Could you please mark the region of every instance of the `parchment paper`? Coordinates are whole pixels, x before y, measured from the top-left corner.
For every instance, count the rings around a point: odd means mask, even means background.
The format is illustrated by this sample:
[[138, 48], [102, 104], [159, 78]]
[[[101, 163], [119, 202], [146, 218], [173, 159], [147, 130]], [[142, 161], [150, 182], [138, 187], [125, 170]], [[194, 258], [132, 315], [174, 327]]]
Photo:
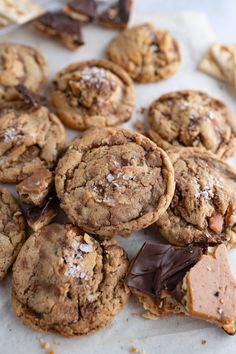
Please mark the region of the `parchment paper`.
[[[230, 337], [221, 330], [205, 322], [188, 318], [183, 316], [164, 318], [153, 321], [141, 318], [143, 312], [142, 307], [136, 300], [131, 298], [127, 306], [115, 319], [112, 326], [93, 335], [74, 339], [67, 339], [56, 336], [33, 332], [22, 324], [15, 316], [11, 308], [11, 274], [0, 285], [0, 354], [41, 354], [45, 352], [39, 347], [39, 339], [42, 338], [52, 344], [56, 354], [86, 354], [90, 353], [107, 354], [129, 353], [130, 348], [133, 344], [139, 351], [144, 350], [146, 354], [167, 354], [222, 353], [236, 353], [236, 337]], [[198, 62], [210, 44], [215, 41], [215, 36], [205, 16], [201, 14], [186, 12], [180, 13], [159, 14], [154, 17], [133, 18], [132, 23], [152, 22], [161, 29], [168, 29], [180, 42], [182, 54], [182, 65], [178, 73], [170, 79], [154, 84], [136, 85], [136, 110], [141, 107], [146, 107], [156, 98], [165, 92], [181, 89], [201, 89], [226, 102], [234, 113], [236, 113], [236, 103], [233, 91], [228, 87], [196, 70]], [[90, 25], [84, 28], [86, 45], [78, 52], [74, 53], [67, 50], [59, 43], [36, 32], [31, 25], [27, 25], [5, 36], [0, 37], [0, 42], [15, 42], [35, 46], [44, 54], [49, 63], [50, 81], [57, 71], [71, 63], [79, 60], [105, 57], [105, 49], [108, 42], [117, 32], [103, 29]], [[145, 240], [158, 240], [157, 231], [153, 226], [143, 231], [135, 233], [128, 239], [117, 238], [129, 253], [131, 259], [135, 255]], [[236, 276], [236, 250], [229, 253], [234, 273]], [[132, 120], [123, 126], [133, 129], [133, 123], [142, 116], [135, 111]], [[68, 141], [78, 133], [68, 130]], [[53, 342], [58, 339], [62, 342], [57, 348]], [[229, 162], [236, 167], [236, 159], [234, 158]], [[202, 339], [208, 340], [205, 345], [200, 344]]]

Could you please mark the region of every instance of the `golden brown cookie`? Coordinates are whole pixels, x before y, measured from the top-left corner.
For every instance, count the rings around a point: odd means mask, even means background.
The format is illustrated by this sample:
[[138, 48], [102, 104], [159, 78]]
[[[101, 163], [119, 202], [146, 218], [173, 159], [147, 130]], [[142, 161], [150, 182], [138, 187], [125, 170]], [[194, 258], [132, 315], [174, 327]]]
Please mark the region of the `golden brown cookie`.
[[108, 58], [125, 69], [135, 81], [142, 82], [141, 83], [158, 81], [167, 78], [172, 75], [178, 70], [180, 63], [180, 50], [177, 42], [169, 33], [158, 30], [151, 24], [145, 24], [133, 27], [122, 32], [111, 41], [107, 48], [107, 52]]
[[104, 60], [90, 60], [70, 65], [59, 73], [55, 79], [55, 88], [52, 94], [52, 101], [59, 116], [64, 123], [72, 129], [85, 130], [92, 127], [100, 127], [117, 125], [130, 119], [134, 104], [134, 90], [132, 81], [127, 73], [123, 69], [108, 61]]
[[143, 229], [156, 221], [165, 211], [171, 202], [174, 190], [174, 174], [172, 165], [166, 153], [147, 138], [140, 134], [119, 128], [106, 128], [87, 131], [82, 137], [75, 137], [64, 156], [60, 159], [56, 170], [55, 183], [58, 196], [61, 201], [61, 206], [71, 221], [86, 231], [108, 237], [118, 234], [128, 236], [132, 231]]
[[0, 191], [0, 280], [3, 279], [11, 265], [12, 265], [24, 242], [25, 238], [25, 222], [19, 206], [17, 202], [10, 192], [6, 189], [1, 188]]
[[11, 101], [19, 98], [19, 95], [17, 91], [14, 86], [21, 84], [25, 85], [29, 89], [35, 92], [39, 91], [39, 90], [47, 78], [47, 64], [44, 58], [40, 52], [36, 49], [28, 46], [11, 43], [0, 43], [0, 102]]
[[236, 223], [236, 171], [226, 163], [220, 160], [214, 155], [208, 152], [202, 152], [197, 149], [189, 148], [168, 151], [169, 156], [173, 164], [175, 175], [176, 188], [173, 199], [167, 211], [161, 216], [157, 222], [158, 227], [162, 235], [172, 244], [181, 246], [192, 243], [211, 244], [225, 243], [229, 247], [235, 247], [236, 243], [236, 231], [235, 227]]
[[236, 124], [234, 118], [231, 113], [223, 102], [214, 98], [203, 92], [190, 90], [185, 91], [179, 91], [168, 93], [163, 95], [152, 103], [149, 109], [148, 118], [150, 126], [149, 137], [159, 146], [166, 150], [174, 148], [187, 147], [196, 147], [200, 148], [204, 151], [211, 151], [220, 158], [227, 158], [236, 150]]
[[123, 307], [127, 301], [129, 292], [124, 283], [124, 278], [129, 264], [127, 255], [123, 248], [114, 240], [104, 241], [100, 243], [90, 236], [72, 225], [51, 224], [30, 236], [21, 251], [13, 268], [13, 306], [16, 313], [26, 325], [36, 330], [55, 332], [67, 336], [76, 336], [88, 334], [109, 325], [115, 316]]

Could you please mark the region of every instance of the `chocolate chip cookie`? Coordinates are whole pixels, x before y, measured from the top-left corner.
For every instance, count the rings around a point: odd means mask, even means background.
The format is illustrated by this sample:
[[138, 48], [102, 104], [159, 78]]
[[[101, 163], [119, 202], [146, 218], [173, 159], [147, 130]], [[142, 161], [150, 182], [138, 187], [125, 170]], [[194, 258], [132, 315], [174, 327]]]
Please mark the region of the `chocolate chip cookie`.
[[214, 98], [203, 92], [197, 91], [190, 90], [173, 92], [164, 95], [152, 103], [149, 110], [148, 117], [150, 126], [149, 135], [154, 142], [165, 150], [178, 147], [196, 147], [200, 148], [204, 151], [210, 151], [222, 158], [227, 158], [236, 150], [236, 124], [233, 116], [223, 102]]
[[134, 90], [132, 81], [127, 73], [122, 69], [116, 65], [108, 61], [102, 60], [91, 60], [70, 65], [59, 73], [55, 79], [55, 89], [52, 94], [52, 101], [59, 116], [64, 123], [69, 127], [73, 129], [84, 130], [93, 127], [113, 126], [124, 122], [130, 119], [134, 104]]
[[235, 247], [236, 243], [236, 172], [227, 164], [208, 152], [202, 152], [197, 149], [189, 148], [168, 151], [174, 167], [176, 187], [174, 196], [170, 206], [157, 222], [160, 232], [170, 243], [181, 246], [192, 243], [215, 244], [220, 243], [224, 243], [229, 247]]
[[4, 278], [8, 270], [14, 261], [25, 239], [25, 222], [19, 206], [15, 199], [7, 189], [0, 188], [0, 280]]
[[44, 167], [49, 169], [53, 168], [57, 160], [58, 155], [64, 146], [65, 134], [64, 128], [59, 119], [44, 106], [34, 107], [24, 103], [18, 103], [0, 110], [0, 181], [7, 183], [17, 183], [29, 176], [36, 170]]
[[47, 64], [44, 58], [40, 52], [36, 49], [28, 46], [10, 43], [0, 43], [0, 100], [1, 104], [5, 101], [11, 101], [19, 98], [19, 95], [17, 91], [14, 86], [20, 84], [24, 84], [28, 88], [35, 92], [39, 91], [39, 90], [47, 78]]
[[98, 330], [110, 324], [116, 314], [120, 311], [127, 301], [129, 292], [123, 281], [129, 264], [127, 255], [123, 248], [114, 240], [110, 240], [100, 243], [76, 227], [68, 225], [51, 224], [30, 236], [21, 250], [13, 269], [13, 306], [16, 313], [26, 325], [36, 330], [51, 331], [67, 336], [80, 336]]
[[125, 69], [135, 81], [142, 82], [141, 83], [158, 81], [167, 78], [172, 75], [178, 70], [181, 61], [179, 47], [177, 42], [169, 33], [158, 30], [151, 24], [145, 24], [133, 27], [122, 32], [109, 43], [107, 50], [108, 58]]
[[143, 229], [156, 221], [165, 211], [171, 202], [174, 190], [174, 174], [172, 165], [166, 153], [147, 138], [140, 134], [119, 128], [106, 128], [87, 131], [83, 136], [74, 139], [64, 156], [60, 159], [56, 170], [55, 179], [56, 190], [62, 207], [71, 221], [86, 231], [108, 237], [118, 234], [128, 236], [132, 231]]

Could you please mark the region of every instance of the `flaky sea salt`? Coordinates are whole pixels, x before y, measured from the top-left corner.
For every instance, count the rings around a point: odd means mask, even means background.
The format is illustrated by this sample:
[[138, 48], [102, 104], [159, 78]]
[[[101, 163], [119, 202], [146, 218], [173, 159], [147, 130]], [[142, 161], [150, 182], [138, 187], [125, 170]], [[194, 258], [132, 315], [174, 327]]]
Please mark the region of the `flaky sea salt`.
[[82, 252], [87, 253], [91, 252], [93, 248], [92, 245], [88, 244], [84, 244], [86, 243], [82, 244], [81, 244], [79, 248]]
[[109, 173], [106, 177], [106, 178], [109, 183], [113, 181], [115, 178], [112, 174]]
[[71, 245], [74, 250], [77, 250], [79, 245], [79, 243], [75, 240], [73, 240]]

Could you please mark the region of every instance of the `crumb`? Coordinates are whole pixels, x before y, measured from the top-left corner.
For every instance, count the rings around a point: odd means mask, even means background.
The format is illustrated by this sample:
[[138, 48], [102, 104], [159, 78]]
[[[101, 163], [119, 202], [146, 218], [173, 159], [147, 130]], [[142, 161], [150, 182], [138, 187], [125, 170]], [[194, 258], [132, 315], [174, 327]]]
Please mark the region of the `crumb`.
[[143, 350], [139, 353], [141, 354], [145, 354], [145, 351]]
[[40, 341], [40, 345], [41, 349], [49, 349], [50, 348], [50, 344], [48, 342], [44, 341], [45, 340], [41, 338], [39, 341]]
[[137, 353], [138, 351], [136, 347], [132, 346], [130, 349], [130, 353]]
[[146, 110], [146, 108], [145, 107], [141, 107], [137, 109], [136, 112], [142, 114], [144, 114]]
[[134, 124], [134, 128], [140, 133], [144, 133], [145, 131], [144, 125], [143, 121], [139, 120], [137, 120]]
[[48, 354], [55, 354], [54, 350], [50, 350], [49, 349]]
[[54, 343], [56, 346], [60, 346], [61, 344], [60, 340], [54, 340]]
[[206, 339], [202, 339], [201, 342], [202, 345], [204, 345], [208, 342], [207, 341]]

